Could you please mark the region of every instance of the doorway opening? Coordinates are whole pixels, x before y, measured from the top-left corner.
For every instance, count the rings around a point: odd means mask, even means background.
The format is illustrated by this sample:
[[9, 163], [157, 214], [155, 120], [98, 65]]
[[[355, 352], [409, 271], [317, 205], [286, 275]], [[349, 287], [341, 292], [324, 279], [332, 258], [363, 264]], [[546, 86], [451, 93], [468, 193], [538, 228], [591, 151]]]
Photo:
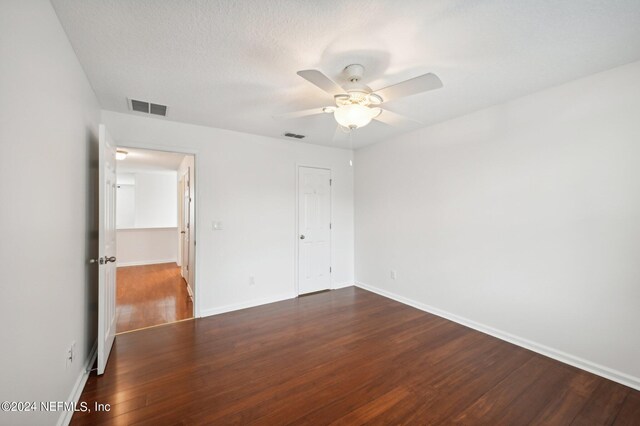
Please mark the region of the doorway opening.
[[116, 248], [117, 252], [116, 289], [116, 333], [122, 333], [193, 318], [195, 301], [195, 205], [194, 156], [187, 154], [134, 148], [118, 147], [117, 153], [116, 200]]

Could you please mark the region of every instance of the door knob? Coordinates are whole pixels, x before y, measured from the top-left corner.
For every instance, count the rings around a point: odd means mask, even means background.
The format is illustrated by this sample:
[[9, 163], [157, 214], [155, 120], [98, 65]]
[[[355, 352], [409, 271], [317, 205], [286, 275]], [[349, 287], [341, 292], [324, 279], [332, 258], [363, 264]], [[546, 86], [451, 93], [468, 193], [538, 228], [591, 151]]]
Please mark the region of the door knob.
[[305, 239], [305, 235], [300, 235], [300, 239], [302, 240]]
[[114, 256], [110, 256], [112, 257], [105, 257], [104, 263], [106, 264], [107, 263], [112, 262], [116, 262], [116, 257]]

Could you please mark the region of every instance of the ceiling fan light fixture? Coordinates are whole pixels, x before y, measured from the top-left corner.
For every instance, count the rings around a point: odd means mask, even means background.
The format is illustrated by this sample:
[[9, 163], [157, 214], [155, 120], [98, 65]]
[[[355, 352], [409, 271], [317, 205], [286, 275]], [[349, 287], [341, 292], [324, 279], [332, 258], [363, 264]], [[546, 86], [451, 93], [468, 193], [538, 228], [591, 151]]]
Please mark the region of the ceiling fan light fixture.
[[[399, 98], [429, 91], [443, 87], [442, 81], [434, 73], [426, 73], [379, 89], [374, 93], [371, 88], [364, 83], [363, 79], [365, 68], [359, 64], [352, 64], [343, 69], [343, 76], [347, 83], [341, 86], [325, 75], [322, 71], [315, 69], [302, 70], [297, 72], [298, 75], [317, 87], [334, 97], [335, 106], [327, 106], [323, 108], [314, 108], [280, 115], [273, 118], [296, 118], [325, 113], [333, 113], [338, 125], [334, 138], [338, 135], [340, 130], [346, 132], [366, 126], [374, 119], [392, 127], [412, 127], [423, 124], [382, 108], [384, 103]], [[384, 115], [380, 116], [384, 110]]]
[[378, 108], [371, 108], [357, 104], [351, 104], [349, 105], [344, 105], [337, 108], [334, 113], [334, 116], [337, 122], [343, 127], [351, 129], [356, 129], [365, 126], [370, 123], [372, 119], [378, 116], [382, 111]]

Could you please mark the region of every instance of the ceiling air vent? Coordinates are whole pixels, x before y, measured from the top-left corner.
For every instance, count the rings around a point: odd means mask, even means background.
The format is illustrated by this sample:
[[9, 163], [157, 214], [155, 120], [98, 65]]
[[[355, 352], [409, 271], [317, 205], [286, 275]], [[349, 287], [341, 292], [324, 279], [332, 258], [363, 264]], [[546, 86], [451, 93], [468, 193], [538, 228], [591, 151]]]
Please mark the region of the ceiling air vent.
[[301, 135], [288, 132], [289, 133], [285, 133], [284, 136], [298, 139], [302, 139], [305, 138], [305, 135]]
[[131, 100], [131, 109], [135, 111], [147, 113], [149, 113], [149, 104], [150, 103], [141, 101], [135, 100]]
[[153, 114], [157, 115], [166, 116], [167, 109], [167, 105], [162, 105], [150, 103], [150, 113]]
[[165, 105], [156, 104], [144, 101], [129, 99], [130, 106], [131, 110], [155, 115], [166, 116], [167, 110], [167, 106]]

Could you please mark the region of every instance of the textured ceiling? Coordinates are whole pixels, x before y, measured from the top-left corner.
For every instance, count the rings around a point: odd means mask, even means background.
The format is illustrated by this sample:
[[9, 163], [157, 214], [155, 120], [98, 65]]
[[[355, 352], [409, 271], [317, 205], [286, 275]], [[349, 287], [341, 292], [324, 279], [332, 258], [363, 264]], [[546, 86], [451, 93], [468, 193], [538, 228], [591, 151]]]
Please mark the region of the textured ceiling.
[[128, 152], [127, 157], [123, 160], [119, 160], [117, 166], [119, 172], [127, 173], [138, 172], [177, 171], [185, 155], [176, 153], [151, 150], [126, 148], [125, 147], [120, 148]]
[[445, 84], [442, 89], [388, 102], [385, 107], [428, 125], [600, 71], [640, 59], [640, 0], [493, 0], [479, 1], [457, 0], [313, 0], [190, 0], [51, 0], [104, 109], [128, 113], [127, 96], [170, 106], [167, 119], [277, 137], [288, 131], [306, 135], [305, 142], [356, 148], [404, 131], [376, 122], [351, 134], [353, 139], [333, 140], [335, 125], [331, 114], [284, 121], [273, 120], [274, 114], [332, 104], [331, 97], [295, 74], [297, 70], [317, 68], [338, 81], [345, 65], [361, 62], [368, 69], [363, 82], [375, 89], [427, 72], [435, 72]]

